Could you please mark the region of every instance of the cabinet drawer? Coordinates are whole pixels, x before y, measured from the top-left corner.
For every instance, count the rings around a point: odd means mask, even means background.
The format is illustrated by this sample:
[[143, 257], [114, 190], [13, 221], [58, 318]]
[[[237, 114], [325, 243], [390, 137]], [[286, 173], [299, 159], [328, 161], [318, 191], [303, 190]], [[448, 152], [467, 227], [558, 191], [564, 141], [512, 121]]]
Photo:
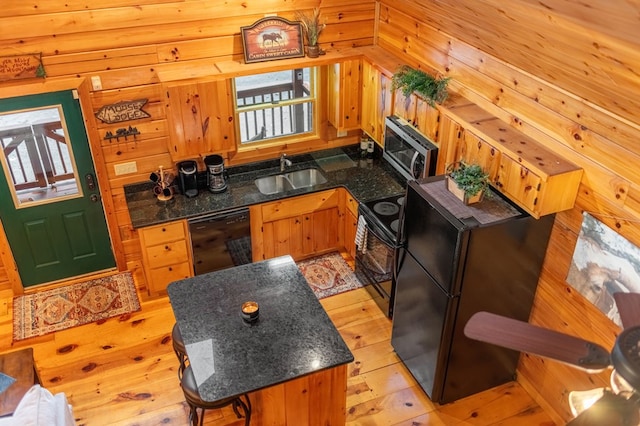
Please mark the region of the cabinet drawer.
[[148, 263], [151, 268], [155, 268], [160, 266], [182, 262], [188, 262], [188, 253], [189, 253], [186, 241], [184, 239], [179, 241], [170, 242], [149, 247], [146, 248]]
[[149, 271], [150, 283], [147, 284], [152, 293], [156, 293], [165, 290], [167, 285], [171, 282], [191, 277], [193, 276], [193, 272], [189, 263], [188, 262], [167, 265], [162, 267], [154, 268]]
[[338, 206], [339, 202], [339, 194], [337, 190], [331, 190], [313, 194], [296, 197], [262, 205], [262, 218], [263, 222], [267, 222], [291, 217], [295, 215], [309, 213], [320, 210]]
[[143, 240], [143, 244], [147, 247], [166, 242], [185, 238], [185, 231], [183, 221], [178, 221], [141, 229], [140, 233]]

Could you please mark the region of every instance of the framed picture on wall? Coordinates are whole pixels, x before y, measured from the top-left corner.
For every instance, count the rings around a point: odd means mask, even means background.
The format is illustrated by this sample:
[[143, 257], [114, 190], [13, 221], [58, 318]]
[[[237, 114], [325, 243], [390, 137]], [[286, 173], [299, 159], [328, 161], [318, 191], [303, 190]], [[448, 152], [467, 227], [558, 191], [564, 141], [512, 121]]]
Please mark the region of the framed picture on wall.
[[249, 63], [299, 57], [303, 57], [304, 53], [301, 24], [298, 22], [292, 22], [280, 17], [267, 17], [257, 21], [250, 26], [241, 27], [242, 40], [243, 44], [245, 63]]
[[589, 214], [585, 212], [580, 233], [574, 251], [572, 260], [566, 281], [577, 290], [617, 325], [622, 326], [621, 321], [613, 295], [617, 292], [629, 292], [640, 293], [640, 249], [628, 240]]

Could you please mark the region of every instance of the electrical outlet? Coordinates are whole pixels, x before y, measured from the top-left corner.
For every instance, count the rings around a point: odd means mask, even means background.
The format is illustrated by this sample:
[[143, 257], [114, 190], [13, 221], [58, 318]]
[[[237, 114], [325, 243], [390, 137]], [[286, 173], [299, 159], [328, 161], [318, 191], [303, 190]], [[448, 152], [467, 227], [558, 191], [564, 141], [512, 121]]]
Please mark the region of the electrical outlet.
[[337, 136], [340, 137], [346, 137], [348, 134], [349, 133], [345, 130], [341, 130], [337, 131]]
[[137, 171], [137, 163], [134, 161], [131, 162], [115, 164], [114, 166], [114, 170], [116, 175], [120, 175], [132, 173], [136, 173]]

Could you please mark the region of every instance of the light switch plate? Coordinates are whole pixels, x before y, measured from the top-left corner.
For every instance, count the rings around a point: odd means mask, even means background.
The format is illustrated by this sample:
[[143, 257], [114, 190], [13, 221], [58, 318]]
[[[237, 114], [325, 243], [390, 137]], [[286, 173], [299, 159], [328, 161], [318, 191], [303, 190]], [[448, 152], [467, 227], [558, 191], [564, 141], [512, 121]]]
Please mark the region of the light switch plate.
[[114, 170], [116, 175], [120, 175], [132, 173], [136, 173], [137, 171], [137, 163], [134, 161], [131, 162], [115, 164], [114, 166]]
[[100, 76], [92, 76], [91, 78], [91, 82], [93, 90], [95, 91], [102, 90], [102, 84]]

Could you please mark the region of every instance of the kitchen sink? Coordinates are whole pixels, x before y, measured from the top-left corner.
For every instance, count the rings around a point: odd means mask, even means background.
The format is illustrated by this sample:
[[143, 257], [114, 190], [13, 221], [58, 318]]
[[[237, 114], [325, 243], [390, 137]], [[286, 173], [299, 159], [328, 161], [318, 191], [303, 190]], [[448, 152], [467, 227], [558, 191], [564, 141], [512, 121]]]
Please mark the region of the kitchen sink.
[[308, 187], [327, 182], [326, 177], [317, 169], [313, 168], [309, 168], [276, 175], [268, 176], [256, 179], [255, 184], [261, 193], [266, 195], [280, 193], [295, 189]]

